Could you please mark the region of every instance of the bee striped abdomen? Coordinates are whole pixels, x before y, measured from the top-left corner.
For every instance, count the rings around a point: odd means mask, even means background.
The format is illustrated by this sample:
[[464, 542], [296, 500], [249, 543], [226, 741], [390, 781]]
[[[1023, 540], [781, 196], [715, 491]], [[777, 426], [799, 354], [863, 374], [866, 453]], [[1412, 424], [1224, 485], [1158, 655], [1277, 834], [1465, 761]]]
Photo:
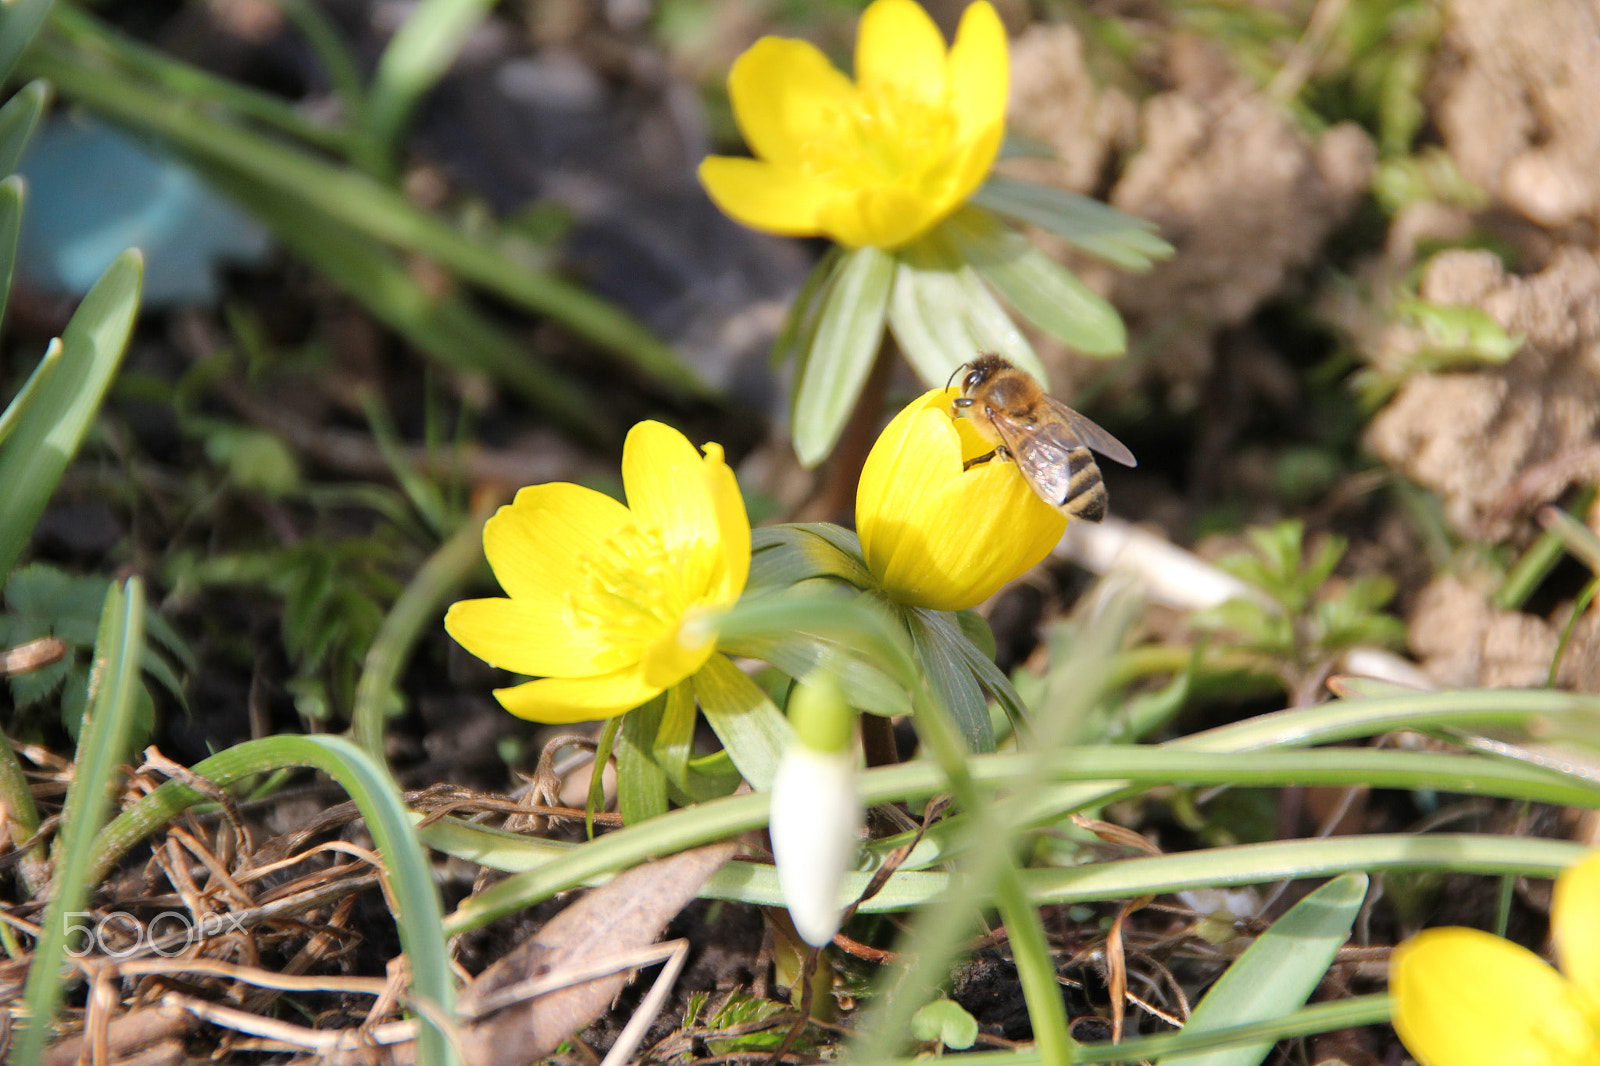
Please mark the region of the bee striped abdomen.
[[1101, 521], [1107, 512], [1108, 496], [1101, 473], [1087, 446], [1077, 445], [1070, 450], [1067, 457], [1069, 474], [1064, 497], [1056, 504], [1059, 508], [1072, 516], [1095, 522]]

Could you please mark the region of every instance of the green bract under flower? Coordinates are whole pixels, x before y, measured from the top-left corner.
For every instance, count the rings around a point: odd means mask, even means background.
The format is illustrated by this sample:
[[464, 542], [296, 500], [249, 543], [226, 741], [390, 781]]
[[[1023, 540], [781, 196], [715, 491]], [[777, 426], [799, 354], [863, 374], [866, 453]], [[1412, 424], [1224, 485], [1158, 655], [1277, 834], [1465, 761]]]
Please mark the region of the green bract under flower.
[[629, 431], [621, 470], [629, 506], [582, 486], [558, 482], [525, 488], [486, 523], [484, 551], [507, 596], [454, 603], [445, 617], [446, 630], [467, 650], [498, 667], [542, 679], [495, 691], [507, 711], [530, 720], [559, 723], [608, 718], [631, 710], [698, 671], [716, 649], [716, 618], [736, 601], [744, 588], [750, 563], [750, 528], [742, 498], [719, 445], [707, 444], [703, 458], [679, 431], [647, 420]]
[[1012, 463], [998, 459], [963, 470], [963, 463], [993, 450], [967, 419], [953, 418], [950, 402], [961, 394], [954, 388], [931, 390], [902, 410], [883, 431], [866, 460], [857, 492], [856, 523], [866, 564], [892, 598], [909, 605], [952, 611], [974, 606], [1044, 559], [1063, 534], [1068, 519], [1039, 498]]
[[1600, 1062], [1600, 852], [1563, 872], [1556, 883], [1551, 912], [1553, 937], [1562, 972], [1557, 972], [1531, 951], [1485, 932], [1466, 928], [1428, 929], [1397, 947], [1391, 962], [1391, 991], [1395, 1000], [1393, 1023], [1403, 1042], [1422, 1066], [1594, 1066]]
[[1003, 138], [1009, 69], [1006, 34], [993, 8], [984, 0], [967, 7], [950, 50], [930, 17], [913, 0], [876, 0], [862, 15], [856, 46], [854, 83], [809, 42], [764, 36], [735, 62], [729, 77], [730, 98], [741, 131], [757, 159], [710, 156], [700, 165], [700, 179], [722, 211], [750, 227], [781, 235], [825, 235], [848, 247], [896, 248], [917, 237], [959, 207], [984, 182]]

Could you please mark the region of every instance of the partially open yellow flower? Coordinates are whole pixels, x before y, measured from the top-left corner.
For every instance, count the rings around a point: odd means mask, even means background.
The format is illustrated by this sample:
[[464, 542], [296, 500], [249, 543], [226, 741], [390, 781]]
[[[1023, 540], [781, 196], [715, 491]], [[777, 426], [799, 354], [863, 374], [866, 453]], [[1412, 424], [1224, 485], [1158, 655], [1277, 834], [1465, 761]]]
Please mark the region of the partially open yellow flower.
[[468, 651], [505, 670], [543, 678], [494, 692], [509, 712], [534, 721], [561, 723], [606, 718], [630, 711], [698, 671], [715, 650], [717, 616], [736, 602], [747, 580], [751, 553], [750, 527], [741, 494], [718, 444], [706, 444], [703, 458], [680, 432], [650, 420], [632, 428], [624, 445], [622, 472], [628, 507], [594, 490], [563, 482], [524, 488], [486, 523], [484, 551], [507, 596], [454, 603], [445, 617], [446, 630]]
[[953, 611], [974, 606], [1041, 561], [1059, 541], [1068, 520], [1031, 490], [1013, 462], [996, 459], [963, 471], [964, 462], [993, 450], [967, 419], [952, 417], [951, 401], [961, 394], [959, 389], [934, 389], [908, 405], [886, 427], [868, 456], [859, 483], [856, 506], [857, 528], [867, 566], [894, 599], [910, 605]]
[[1394, 997], [1394, 1025], [1402, 1040], [1422, 1066], [1595, 1066], [1600, 1063], [1600, 851], [1565, 871], [1556, 882], [1552, 907], [1552, 933], [1562, 973], [1522, 946], [1468, 927], [1426, 930], [1397, 947], [1391, 962], [1391, 992]]
[[735, 62], [729, 77], [730, 96], [739, 128], [757, 159], [710, 156], [699, 167], [700, 180], [721, 210], [746, 226], [781, 235], [825, 235], [848, 247], [895, 248], [917, 237], [960, 206], [986, 178], [1003, 138], [1009, 67], [1005, 30], [988, 0], [979, 0], [966, 8], [950, 51], [932, 20], [913, 0], [875, 0], [862, 16], [857, 38], [854, 83], [809, 42], [764, 36]]

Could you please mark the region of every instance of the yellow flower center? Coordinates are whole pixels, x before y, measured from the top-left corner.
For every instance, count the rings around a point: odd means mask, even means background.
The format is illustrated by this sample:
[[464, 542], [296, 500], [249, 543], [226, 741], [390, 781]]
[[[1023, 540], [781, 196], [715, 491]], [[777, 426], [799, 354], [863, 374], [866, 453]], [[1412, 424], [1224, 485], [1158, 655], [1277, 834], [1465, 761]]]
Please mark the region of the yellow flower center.
[[811, 175], [839, 186], [861, 187], [916, 182], [948, 155], [958, 130], [951, 108], [909, 96], [896, 86], [882, 84], [859, 88], [854, 108], [833, 108], [827, 118], [829, 136], [815, 138], [802, 146], [802, 167]]
[[615, 646], [643, 647], [679, 625], [692, 600], [686, 581], [690, 576], [680, 560], [672, 558], [658, 528], [631, 525], [615, 531], [598, 550], [582, 558], [577, 591], [568, 592], [565, 598], [569, 624], [598, 630]]

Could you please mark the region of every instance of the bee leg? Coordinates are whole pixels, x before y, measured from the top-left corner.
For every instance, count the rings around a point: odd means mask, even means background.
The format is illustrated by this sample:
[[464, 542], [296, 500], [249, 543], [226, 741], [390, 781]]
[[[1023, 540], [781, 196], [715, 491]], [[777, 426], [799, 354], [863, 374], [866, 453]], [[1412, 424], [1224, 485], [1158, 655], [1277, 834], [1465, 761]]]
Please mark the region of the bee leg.
[[1002, 459], [1011, 459], [1010, 451], [1002, 445], [983, 455], [964, 461], [963, 466], [964, 471], [968, 470], [977, 465], [988, 462], [997, 458]]

